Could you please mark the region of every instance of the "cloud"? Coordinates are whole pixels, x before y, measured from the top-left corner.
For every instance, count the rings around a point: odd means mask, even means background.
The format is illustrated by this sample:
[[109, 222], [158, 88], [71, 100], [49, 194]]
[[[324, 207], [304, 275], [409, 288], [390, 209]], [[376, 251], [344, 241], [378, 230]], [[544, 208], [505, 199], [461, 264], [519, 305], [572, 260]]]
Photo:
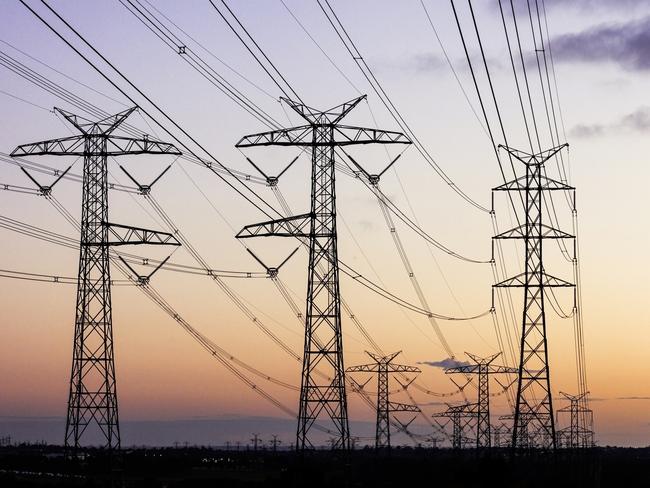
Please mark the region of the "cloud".
[[600, 124], [595, 124], [587, 125], [583, 124], [579, 124], [570, 129], [570, 136], [578, 138], [587, 138], [602, 135], [605, 131], [605, 126]]
[[424, 361], [416, 363], [419, 364], [446, 369], [454, 367], [465, 366], [471, 365], [469, 364], [471, 363], [463, 361], [459, 361], [451, 358], [447, 358], [439, 361]]
[[[414, 71], [419, 74], [436, 73], [445, 70], [449, 70], [448, 63], [444, 58], [432, 53], [421, 53], [413, 56], [407, 61], [406, 67]], [[452, 61], [453, 66], [457, 72], [465, 72], [469, 73], [469, 67], [465, 57], [460, 57]], [[498, 59], [494, 58], [488, 58], [487, 61], [490, 71], [496, 71], [503, 70], [505, 65]], [[483, 60], [478, 53], [469, 57], [475, 70], [479, 69], [483, 70]]]
[[609, 62], [617, 64], [625, 69], [633, 71], [650, 71], [650, 15], [640, 19], [627, 22], [611, 23], [595, 26], [581, 32], [561, 35], [551, 40], [554, 59], [560, 62], [573, 62], [596, 63]]
[[426, 53], [422, 54], [418, 54], [413, 57], [413, 64], [417, 72], [425, 72], [438, 71], [446, 67], [446, 63], [443, 59], [436, 55], [431, 53]]
[[618, 397], [615, 399], [620, 400], [643, 400], [645, 401], [650, 400], [650, 397], [646, 396], [629, 396], [627, 397]]
[[582, 10], [592, 10], [596, 8], [608, 8], [612, 9], [615, 8], [619, 9], [622, 7], [630, 7], [647, 6], [647, 0], [618, 0], [614, 1], [610, 0], [545, 0], [545, 5], [550, 8], [555, 7], [561, 7], [563, 8], [570, 7]]
[[636, 131], [643, 132], [650, 130], [650, 107], [642, 107], [634, 112], [623, 117], [620, 125], [625, 128]]
[[645, 106], [637, 109], [633, 112], [622, 117], [617, 121], [611, 124], [602, 124], [598, 123], [592, 124], [579, 124], [570, 129], [569, 133], [571, 137], [582, 138], [586, 138], [604, 135], [604, 134], [619, 131], [638, 133], [650, 132], [650, 107]]

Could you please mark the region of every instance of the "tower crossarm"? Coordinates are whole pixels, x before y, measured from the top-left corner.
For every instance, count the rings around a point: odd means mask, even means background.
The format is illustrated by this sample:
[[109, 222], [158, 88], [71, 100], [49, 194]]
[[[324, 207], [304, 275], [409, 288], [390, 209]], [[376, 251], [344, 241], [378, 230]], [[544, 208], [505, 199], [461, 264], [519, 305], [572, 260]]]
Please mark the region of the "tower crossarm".
[[147, 244], [150, 245], [161, 245], [180, 246], [181, 244], [173, 234], [149, 229], [130, 226], [105, 222], [104, 225], [108, 231], [108, 242], [99, 242], [83, 243], [87, 245], [108, 246], [135, 245]]
[[532, 154], [503, 145], [499, 145], [499, 148], [503, 149], [513, 157], [517, 159], [526, 165], [535, 165], [539, 166], [544, 164], [544, 163], [563, 149], [569, 146], [567, 142], [550, 149], [542, 151], [536, 154]]
[[379, 364], [374, 363], [376, 364], [371, 364], [359, 365], [353, 366], [346, 368], [346, 372], [378, 372], [379, 370]]
[[445, 411], [432, 414], [432, 417], [436, 418], [450, 418], [455, 415], [466, 416], [475, 416], [477, 411], [478, 405], [474, 403], [467, 404], [457, 405], [452, 405], [448, 407]]
[[[559, 278], [557, 278], [542, 271], [541, 276], [541, 287], [574, 287], [575, 285], [569, 282]], [[521, 273], [515, 276], [498, 283], [492, 286], [499, 288], [508, 287], [526, 287], [526, 273]]]
[[390, 372], [409, 373], [421, 373], [421, 369], [417, 367], [405, 365], [395, 364], [389, 363], [388, 366], [388, 371]]
[[528, 189], [539, 189], [544, 191], [575, 190], [575, 187], [569, 185], [548, 177], [540, 175], [539, 179], [540, 183], [539, 188], [530, 187], [528, 184], [525, 176], [520, 177], [493, 188], [492, 191], [524, 191]]
[[[310, 224], [312, 217], [312, 213], [307, 213], [279, 219], [267, 221], [261, 223], [246, 225], [235, 237], [241, 239], [256, 237], [266, 237], [270, 236], [283, 237], [310, 237]], [[324, 235], [319, 237], [325, 237]]]
[[448, 368], [444, 370], [445, 374], [454, 374], [458, 373], [467, 374], [473, 374], [478, 373], [479, 369], [479, 365], [462, 365], [464, 366], [459, 366]]
[[[357, 145], [377, 143], [386, 144], [411, 144], [410, 139], [400, 132], [353, 126], [326, 124], [320, 125], [307, 125], [290, 128], [264, 132], [245, 136], [235, 145], [239, 148], [262, 146], [292, 146], [315, 147], [327, 147]], [[328, 128], [332, 130], [332, 139], [313, 138], [313, 131], [315, 127]]]
[[518, 373], [518, 369], [513, 367], [501, 366], [494, 366], [490, 365], [489, 370], [486, 372], [489, 374], [514, 374]]
[[281, 101], [283, 101], [297, 113], [311, 124], [335, 124], [347, 115], [357, 104], [368, 97], [365, 94], [356, 98], [324, 111], [318, 110], [308, 106], [303, 103], [294, 101], [281, 96]]
[[[525, 224], [522, 224], [514, 228], [503, 232], [493, 237], [493, 239], [526, 239], [529, 235], [533, 233], [531, 228]], [[542, 229], [539, 235], [540, 239], [574, 239], [575, 236], [542, 223], [538, 226]], [[536, 233], [539, 229], [535, 229]]]
[[13, 157], [20, 157], [36, 155], [73, 155], [82, 156], [85, 154], [84, 149], [85, 135], [76, 135], [76, 136], [54, 139], [20, 145], [15, 148], [10, 155]]
[[390, 412], [409, 412], [420, 413], [421, 409], [415, 405], [406, 404], [395, 402], [388, 402], [388, 408]]
[[106, 140], [106, 150], [105, 155], [110, 156], [145, 154], [161, 154], [180, 155], [181, 153], [173, 144], [165, 143], [145, 137], [141, 138], [132, 138], [119, 136], [93, 135], [87, 135], [83, 134], [69, 137], [48, 140], [20, 145], [10, 155], [16, 157], [41, 155], [70, 156], [84, 156], [89, 152], [85, 142], [87, 138], [100, 138]]
[[127, 117], [137, 109], [137, 105], [114, 115], [110, 115], [98, 121], [94, 122], [80, 116], [71, 113], [59, 108], [55, 107], [54, 111], [58, 113], [63, 117], [78, 130], [84, 134], [99, 134], [108, 135], [114, 131]]
[[131, 138], [119, 136], [111, 136], [107, 138], [107, 155], [112, 156], [146, 154], [161, 154], [180, 155], [181, 153], [174, 145], [150, 139], [149, 137], [137, 138]]

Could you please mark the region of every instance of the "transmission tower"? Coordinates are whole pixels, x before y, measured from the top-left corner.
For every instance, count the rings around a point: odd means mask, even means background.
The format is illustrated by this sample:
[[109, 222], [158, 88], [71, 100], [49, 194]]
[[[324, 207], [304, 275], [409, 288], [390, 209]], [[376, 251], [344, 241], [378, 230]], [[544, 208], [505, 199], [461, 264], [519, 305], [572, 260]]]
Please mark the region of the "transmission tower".
[[133, 227], [109, 223], [108, 193], [109, 189], [107, 162], [108, 157], [136, 154], [181, 154], [173, 145], [152, 140], [146, 136], [140, 139], [111, 135], [137, 106], [95, 122], [90, 121], [57, 108], [54, 109], [79, 131], [80, 135], [17, 146], [11, 156], [63, 155], [84, 157], [79, 268], [73, 353], [65, 438], [65, 446], [77, 449], [84, 433], [91, 424], [96, 424], [104, 437], [104, 447], [109, 449], [120, 448], [120, 440], [113, 343], [111, 291], [109, 252], [111, 246], [142, 244], [181, 245], [171, 234]]
[[466, 354], [475, 364], [459, 366], [446, 369], [445, 374], [454, 374], [458, 373], [466, 375], [475, 374], [478, 376], [478, 385], [477, 402], [474, 409], [476, 411], [477, 423], [476, 427], [477, 431], [476, 444], [477, 449], [487, 448], [491, 447], [490, 397], [489, 388], [489, 376], [496, 374], [518, 373], [518, 369], [504, 366], [498, 366], [490, 364], [502, 353], [498, 353], [486, 358], [482, 358], [466, 352]]
[[256, 452], [258, 449], [258, 447], [261, 443], [262, 442], [259, 436], [259, 434], [255, 433], [253, 433], [253, 437], [250, 439], [253, 444], [253, 450]]
[[580, 448], [592, 448], [594, 443], [593, 420], [593, 411], [584, 405], [584, 398], [590, 393], [588, 392], [578, 395], [570, 395], [563, 392], [559, 392], [570, 402], [568, 406], [557, 411], [558, 417], [560, 413], [568, 413], [570, 417], [570, 426], [557, 432], [558, 442], [561, 446], [573, 449]]
[[525, 175], [497, 187], [492, 191], [520, 192], [525, 206], [525, 222], [517, 227], [495, 236], [494, 239], [523, 239], [525, 243], [525, 272], [494, 285], [496, 287], [518, 287], [524, 289], [524, 301], [516, 402], [513, 429], [513, 448], [524, 447], [520, 438], [523, 434], [525, 415], [526, 427], [540, 433], [534, 437], [538, 443], [530, 447], [556, 448], [555, 429], [549, 371], [545, 308], [545, 288], [558, 287], [574, 287], [571, 283], [547, 274], [543, 264], [543, 240], [548, 239], [573, 239], [573, 236], [543, 223], [544, 192], [574, 190], [574, 188], [543, 175], [544, 163], [569, 145], [565, 144], [536, 154], [531, 154], [500, 145], [513, 157], [525, 165]]
[[[335, 175], [335, 148], [341, 146], [376, 143], [385, 144], [410, 144], [409, 139], [401, 133], [338, 124], [359, 102], [365, 99], [365, 95], [325, 111], [320, 111], [287, 99], [281, 99], [306, 121], [306, 125], [245, 136], [235, 146], [239, 148], [258, 146], [295, 146], [312, 148], [311, 185], [311, 209], [309, 213], [269, 221], [244, 227], [236, 237], [275, 236], [305, 238], [309, 239], [309, 256], [304, 348], [296, 450], [315, 448], [309, 434], [316, 420], [323, 414], [329, 416], [336, 439], [334, 449], [349, 449], [349, 433], [341, 327], [339, 273], [337, 243]], [[319, 379], [314, 373], [317, 366], [330, 380]]]
[[393, 364], [392, 361], [401, 351], [383, 357], [366, 351], [367, 354], [372, 358], [374, 362], [370, 364], [349, 367], [345, 372], [364, 372], [377, 373], [378, 382], [377, 383], [376, 428], [375, 449], [385, 448], [390, 449], [390, 426], [391, 414], [397, 412], [411, 412], [420, 413], [419, 407], [413, 405], [391, 402], [389, 398], [389, 375], [393, 373], [421, 373], [420, 369], [412, 366]]
[[472, 424], [476, 418], [477, 406], [476, 404], [462, 404], [460, 405], [449, 405], [446, 411], [433, 414], [432, 417], [437, 418], [446, 418], [451, 420], [452, 424], [452, 449], [462, 449], [468, 442], [468, 440], [464, 434], [467, 428], [471, 428]]

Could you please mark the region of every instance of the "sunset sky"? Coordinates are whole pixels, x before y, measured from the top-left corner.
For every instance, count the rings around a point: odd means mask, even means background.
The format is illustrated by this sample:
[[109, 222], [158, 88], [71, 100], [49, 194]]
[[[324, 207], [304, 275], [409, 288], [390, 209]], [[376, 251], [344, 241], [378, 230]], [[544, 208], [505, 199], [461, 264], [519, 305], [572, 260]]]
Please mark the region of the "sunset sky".
[[[588, 384], [599, 445], [644, 446], [650, 444], [650, 311], [649, 211], [650, 149], [650, 2], [646, 0], [545, 0], [560, 106], [569, 147], [569, 182], [576, 187]], [[406, 121], [452, 181], [479, 205], [490, 207], [492, 189], [503, 181], [479, 112], [479, 104], [449, 1], [424, 0], [440, 44], [420, 1], [329, 0], [342, 24]], [[145, 421], [176, 422], [199, 419], [271, 418], [269, 431], [284, 432], [285, 444], [293, 441], [292, 419], [235, 378], [176, 323], [134, 286], [113, 287], [113, 320], [120, 417], [125, 423], [123, 445], [141, 441]], [[117, 0], [52, 0], [51, 5], [137, 86], [225, 165], [255, 176], [245, 156], [275, 175], [300, 152], [296, 149], [261, 148], [239, 151], [233, 146], [244, 135], [268, 129], [183, 62]], [[65, 418], [74, 320], [76, 286], [0, 278], [0, 432], [23, 440], [63, 441], [60, 419]], [[399, 130], [314, 0], [244, 0], [227, 2], [281, 73], [309, 105], [323, 110], [366, 93], [368, 97], [344, 120], [348, 124]], [[118, 161], [138, 179], [148, 183], [173, 161], [172, 169], [152, 188], [153, 197], [213, 269], [263, 272], [234, 236], [244, 225], [267, 219], [206, 168], [173, 157], [133, 156]], [[209, 277], [162, 270], [152, 278], [152, 284], [189, 323], [229, 353], [269, 375], [299, 387], [301, 366], [259, 330]], [[381, 181], [382, 191], [431, 236], [459, 254], [479, 261], [490, 260], [492, 227], [489, 215], [464, 201], [411, 146]], [[0, 51], [22, 63], [106, 112], [117, 113], [132, 104], [18, 2], [2, 2], [0, 9]], [[300, 119], [277, 101], [282, 94], [207, 1], [149, 1], [207, 50], [183, 38], [215, 70], [284, 126], [299, 125]], [[416, 305], [418, 301], [375, 197], [360, 181], [339, 173], [337, 184], [339, 259], [398, 296]], [[418, 383], [440, 394], [457, 389], [437, 364], [449, 358], [426, 317], [403, 309], [342, 274], [342, 298], [384, 351], [403, 351], [397, 361], [422, 367]], [[455, 317], [480, 315], [491, 307], [491, 265], [465, 262], [432, 247], [397, 219], [396, 228], [433, 313]], [[20, 77], [0, 62], [0, 152], [9, 153], [20, 144], [70, 135], [71, 128], [49, 111], [55, 106], [87, 116], [76, 107]], [[527, 142], [497, 0], [474, 0], [473, 5], [509, 144], [525, 150]], [[1, 228], [0, 269], [70, 277], [77, 275], [78, 252]], [[262, 278], [223, 278], [259, 320], [300, 355], [304, 328], [271, 281]], [[565, 406], [558, 392], [577, 392], [573, 321], [561, 318], [549, 307], [547, 316], [552, 386], [557, 407]], [[41, 196], [0, 190], [0, 215], [77, 239], [79, 233]], [[484, 356], [500, 352], [492, 320], [488, 314], [473, 321], [438, 321], [458, 361], [466, 361], [465, 351]], [[114, 190], [110, 196], [110, 221], [164, 230], [164, 225], [145, 198]], [[296, 215], [309, 209], [309, 157], [304, 154], [280, 180], [279, 189]], [[307, 254], [303, 248], [281, 269], [280, 276], [302, 311], [305, 301]], [[367, 363], [368, 341], [343, 312], [345, 366]], [[455, 1], [485, 100], [491, 100], [466, 0]], [[254, 239], [245, 243], [270, 266], [280, 262], [298, 245], [290, 239]], [[371, 172], [379, 171], [403, 149], [360, 147], [349, 150]], [[80, 215], [81, 184], [62, 179], [52, 194], [77, 219]], [[537, 75], [526, 2], [516, 0], [524, 52], [533, 77]], [[550, 240], [544, 266], [549, 273], [572, 282], [572, 268]], [[350, 420], [367, 436], [375, 413], [350, 391]], [[463, 397], [438, 397], [412, 390], [428, 416]], [[0, 184], [34, 186], [17, 166], [0, 162]], [[252, 380], [295, 411], [298, 394], [252, 376]], [[249, 439], [251, 424], [232, 422], [237, 427], [215, 432], [213, 443]], [[170, 143], [170, 137], [142, 114], [134, 113], [127, 122]], [[521, 271], [522, 244], [503, 246], [510, 276]], [[494, 197], [501, 232], [514, 224], [504, 195]], [[563, 195], [554, 195], [560, 225], [571, 233], [571, 211]], [[38, 0], [25, 1], [69, 38], [74, 38]], [[75, 159], [47, 156], [29, 160], [64, 170]], [[250, 186], [276, 208], [280, 208], [271, 188], [251, 181]], [[157, 259], [165, 258], [167, 250], [141, 247], [126, 251]], [[131, 184], [114, 160], [109, 162], [111, 181]], [[493, 397], [493, 416], [509, 413], [505, 395]], [[209, 442], [190, 429], [172, 434], [180, 441]], [[170, 260], [196, 267], [191, 255], [181, 247]], [[562, 310], [571, 311], [572, 293], [562, 290], [556, 294]], [[544, 114], [538, 78], [531, 85], [538, 115]], [[33, 422], [54, 419], [55, 427], [40, 434]], [[521, 290], [512, 291], [518, 319], [523, 299]], [[492, 104], [488, 109], [493, 130], [499, 126]], [[560, 179], [554, 163], [548, 166], [549, 177]], [[516, 366], [507, 350], [500, 363]], [[420, 433], [429, 428], [420, 418], [414, 424]], [[77, 160], [70, 172], [80, 175], [83, 163]], [[54, 177], [34, 174], [45, 185]], [[456, 81], [441, 44], [461, 81]], [[126, 88], [113, 71], [106, 74]], [[113, 267], [113, 279], [125, 279]], [[403, 393], [394, 400], [409, 403]], [[496, 143], [506, 142], [497, 130]], [[147, 104], [129, 88], [138, 103]], [[470, 401], [477, 390], [467, 388]]]

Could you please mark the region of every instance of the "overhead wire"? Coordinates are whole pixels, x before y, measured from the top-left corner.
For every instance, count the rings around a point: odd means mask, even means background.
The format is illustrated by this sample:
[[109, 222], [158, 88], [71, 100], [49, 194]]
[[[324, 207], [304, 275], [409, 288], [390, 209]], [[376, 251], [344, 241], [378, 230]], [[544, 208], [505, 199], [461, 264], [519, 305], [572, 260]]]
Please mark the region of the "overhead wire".
[[[385, 90], [378, 80], [353, 41], [334, 10], [328, 0], [316, 0], [319, 6], [330, 24], [350, 55], [358, 66], [364, 76], [397, 124], [409, 137], [427, 163], [443, 180], [449, 187], [468, 203], [478, 209], [488, 213], [488, 209], [471, 198], [459, 187], [455, 183], [438, 164], [418, 138], [390, 98]], [[323, 4], [327, 5], [328, 11]]]

